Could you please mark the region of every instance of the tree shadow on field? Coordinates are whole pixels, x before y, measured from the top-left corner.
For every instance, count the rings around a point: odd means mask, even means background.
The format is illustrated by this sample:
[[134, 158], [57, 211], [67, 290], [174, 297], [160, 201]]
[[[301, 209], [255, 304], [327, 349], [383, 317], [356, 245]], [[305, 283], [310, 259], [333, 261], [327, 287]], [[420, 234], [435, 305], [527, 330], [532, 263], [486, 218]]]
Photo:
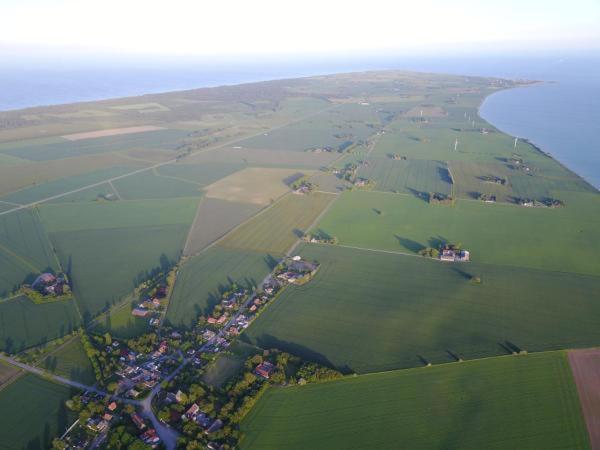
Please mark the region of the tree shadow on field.
[[256, 340], [256, 345], [264, 349], [275, 348], [300, 357], [305, 360], [315, 362], [322, 365], [339, 370], [342, 373], [346, 375], [354, 372], [348, 365], [335, 365], [324, 355], [300, 344], [292, 342], [281, 340], [274, 336], [267, 334], [263, 334], [254, 340]]
[[449, 184], [453, 184], [453, 181], [448, 168], [446, 167], [437, 167], [438, 176], [439, 176], [442, 181]]
[[434, 236], [428, 239], [428, 243], [430, 248], [434, 248], [438, 249], [449, 242], [448, 241], [447, 239], [440, 235], [437, 236]]
[[473, 277], [472, 275], [465, 271], [461, 269], [456, 267], [452, 267], [452, 270], [462, 277], [463, 278], [467, 280], [471, 280]]
[[422, 250], [426, 248], [425, 246], [418, 242], [413, 240], [396, 235], [394, 235], [400, 244], [402, 246], [406, 249], [412, 252], [417, 253]]
[[410, 193], [417, 198], [427, 203], [429, 202], [429, 192], [419, 191], [410, 187], [406, 187], [406, 188], [409, 192]]
[[293, 231], [294, 235], [298, 238], [300, 238], [304, 237], [305, 233], [304, 231], [298, 228], [294, 228]]

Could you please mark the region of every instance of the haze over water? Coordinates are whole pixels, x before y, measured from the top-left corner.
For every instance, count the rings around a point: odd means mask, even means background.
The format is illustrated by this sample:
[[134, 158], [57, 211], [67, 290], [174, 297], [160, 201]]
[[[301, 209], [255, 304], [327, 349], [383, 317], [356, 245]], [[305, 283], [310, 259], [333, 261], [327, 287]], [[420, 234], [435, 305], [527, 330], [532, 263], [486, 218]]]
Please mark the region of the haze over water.
[[509, 134], [527, 138], [600, 189], [600, 146], [598, 142], [600, 119], [600, 54], [582, 55], [557, 55], [509, 57], [392, 57], [388, 56], [348, 57], [277, 61], [256, 61], [250, 60], [214, 63], [182, 60], [158, 61], [96, 61], [92, 63], [65, 61], [52, 65], [30, 62], [16, 64], [0, 63], [0, 111], [41, 105], [93, 100], [210, 86], [341, 72], [382, 69], [404, 69], [461, 74], [534, 79], [548, 82], [528, 87], [498, 92], [487, 99], [479, 110], [482, 117]]

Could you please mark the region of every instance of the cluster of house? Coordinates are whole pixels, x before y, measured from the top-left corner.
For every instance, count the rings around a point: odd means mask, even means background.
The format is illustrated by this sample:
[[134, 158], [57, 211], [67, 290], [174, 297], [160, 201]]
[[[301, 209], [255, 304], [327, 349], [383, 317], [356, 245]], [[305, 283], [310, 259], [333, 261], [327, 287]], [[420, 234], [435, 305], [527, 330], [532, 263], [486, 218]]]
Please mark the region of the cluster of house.
[[137, 354], [131, 350], [125, 348], [121, 350], [119, 360], [121, 364], [120, 368], [116, 371], [116, 375], [120, 378], [117, 392], [125, 392], [128, 397], [137, 399], [142, 391], [154, 388], [162, 379], [167, 374], [163, 369], [164, 363], [172, 356], [168, 354], [169, 349], [166, 341], [162, 341], [156, 350], [149, 355], [143, 355]]
[[303, 183], [293, 190], [292, 192], [297, 195], [304, 195], [310, 193], [312, 189], [312, 185], [311, 185], [307, 183]]
[[509, 159], [509, 163], [512, 164], [513, 169], [514, 168], [519, 169], [526, 173], [530, 173], [534, 170], [531, 167], [524, 163], [523, 159], [517, 156], [513, 156], [513, 157]]
[[[104, 432], [109, 429], [110, 424], [114, 417], [116, 413], [117, 406], [118, 406], [116, 402], [112, 401], [106, 407], [105, 411], [101, 414], [89, 418], [86, 423], [86, 427], [92, 431], [98, 433]], [[89, 393], [85, 393], [82, 397], [82, 402], [87, 403], [89, 400]]]
[[51, 273], [41, 273], [34, 281], [31, 285], [31, 288], [44, 296], [61, 296], [70, 292], [70, 289], [67, 278], [64, 274], [60, 274], [57, 276]]
[[487, 203], [494, 203], [497, 201], [497, 197], [495, 195], [485, 194], [480, 194], [478, 198], [484, 202]]
[[559, 208], [564, 206], [564, 202], [557, 199], [547, 198], [540, 200], [525, 198], [520, 198], [516, 200], [520, 206], [527, 207], [542, 207], [555, 208]]
[[458, 249], [453, 248], [453, 246], [449, 245], [443, 247], [440, 252], [439, 257], [441, 261], [454, 262], [466, 262], [470, 260], [470, 252], [466, 250]]
[[[194, 403], [182, 414], [175, 410], [171, 410], [170, 422], [178, 422], [179, 420], [195, 422], [201, 428], [207, 436], [219, 430], [224, 426], [222, 420], [211, 418], [206, 412], [202, 411], [198, 404]], [[165, 400], [165, 404], [182, 403], [185, 397], [182, 391], [178, 390], [176, 393], [171, 392], [167, 393]]]
[[318, 269], [318, 264], [302, 260], [300, 256], [295, 256], [290, 259], [285, 261], [284, 262], [281, 269], [275, 272], [276, 279], [281, 283], [297, 284], [305, 281], [315, 274]]
[[134, 424], [138, 430], [142, 433], [139, 437], [144, 443], [154, 448], [157, 447], [160, 442], [160, 438], [157, 433], [155, 429], [147, 426], [143, 418], [138, 414], [134, 412], [130, 414], [131, 419]]

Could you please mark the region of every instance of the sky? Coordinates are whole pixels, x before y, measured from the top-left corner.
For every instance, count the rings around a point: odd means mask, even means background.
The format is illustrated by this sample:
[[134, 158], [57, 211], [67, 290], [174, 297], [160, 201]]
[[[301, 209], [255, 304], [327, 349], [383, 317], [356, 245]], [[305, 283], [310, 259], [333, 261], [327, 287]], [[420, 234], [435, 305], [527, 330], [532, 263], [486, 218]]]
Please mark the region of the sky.
[[413, 53], [443, 51], [514, 51], [548, 49], [599, 49], [600, 43], [600, 0], [420, 0], [416, 1], [390, 0], [242, 0], [0, 0], [0, 51], [45, 51], [49, 50], [86, 53], [223, 56], [228, 55], [277, 55], [349, 53], [374, 51], [383, 52], [389, 51]]

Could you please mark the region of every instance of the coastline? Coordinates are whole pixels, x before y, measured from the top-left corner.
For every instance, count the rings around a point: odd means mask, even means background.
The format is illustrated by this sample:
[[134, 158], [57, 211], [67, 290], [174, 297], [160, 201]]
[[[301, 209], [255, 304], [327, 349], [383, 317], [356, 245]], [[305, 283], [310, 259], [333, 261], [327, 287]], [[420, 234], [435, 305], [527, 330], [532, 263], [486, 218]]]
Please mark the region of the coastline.
[[489, 98], [504, 91], [529, 88], [541, 85], [550, 84], [556, 84], [559, 82], [553, 81], [539, 81], [529, 84], [522, 84], [496, 91], [486, 96], [482, 101], [478, 108], [477, 113], [479, 117], [489, 123], [503, 133], [509, 136], [520, 139], [521, 141], [525, 142], [542, 155], [550, 158], [566, 170], [580, 179], [596, 193], [600, 193], [600, 186], [596, 186], [582, 175], [576, 172], [576, 170], [570, 167], [568, 162], [562, 161], [555, 155], [544, 148], [544, 146], [536, 142], [531, 138], [527, 136], [517, 135], [496, 124], [491, 118], [483, 116], [481, 112], [482, 108]]

